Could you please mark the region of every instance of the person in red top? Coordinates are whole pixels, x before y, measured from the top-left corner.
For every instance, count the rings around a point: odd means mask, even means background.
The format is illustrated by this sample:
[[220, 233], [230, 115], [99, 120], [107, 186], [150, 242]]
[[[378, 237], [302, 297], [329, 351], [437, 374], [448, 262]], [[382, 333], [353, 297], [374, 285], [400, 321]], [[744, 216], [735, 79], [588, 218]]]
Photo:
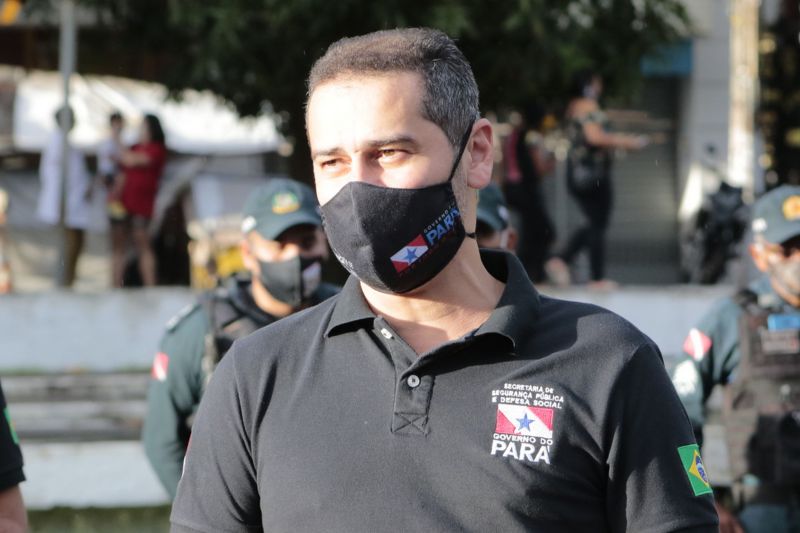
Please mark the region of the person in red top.
[[118, 199], [125, 212], [125, 216], [112, 223], [112, 261], [113, 283], [115, 287], [122, 287], [127, 245], [131, 237], [137, 250], [139, 268], [143, 284], [148, 287], [156, 284], [156, 262], [149, 234], [149, 225], [152, 218], [156, 194], [166, 158], [165, 136], [159, 120], [156, 116], [149, 114], [144, 116], [140, 136], [140, 142], [120, 154], [120, 162], [122, 173], [118, 176], [113, 194], [114, 199]]

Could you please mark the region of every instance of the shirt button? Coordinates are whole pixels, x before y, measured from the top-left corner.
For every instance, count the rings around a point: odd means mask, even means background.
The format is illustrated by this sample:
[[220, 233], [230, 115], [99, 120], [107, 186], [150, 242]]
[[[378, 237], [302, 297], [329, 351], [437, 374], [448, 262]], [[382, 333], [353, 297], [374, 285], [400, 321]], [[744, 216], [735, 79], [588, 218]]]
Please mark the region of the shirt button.
[[385, 338], [388, 339], [392, 339], [393, 335], [392, 334], [388, 329], [384, 328], [383, 327], [380, 331], [381, 335]]
[[417, 387], [420, 383], [420, 378], [416, 375], [410, 375], [407, 379], [407, 385], [412, 389]]

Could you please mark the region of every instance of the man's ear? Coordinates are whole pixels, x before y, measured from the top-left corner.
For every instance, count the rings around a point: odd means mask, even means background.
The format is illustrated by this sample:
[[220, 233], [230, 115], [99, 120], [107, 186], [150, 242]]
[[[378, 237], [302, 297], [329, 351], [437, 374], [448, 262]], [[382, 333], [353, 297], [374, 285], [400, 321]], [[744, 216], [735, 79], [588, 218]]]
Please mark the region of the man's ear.
[[767, 252], [763, 244], [756, 242], [752, 242], [748, 247], [749, 252], [752, 258], [755, 265], [759, 271], [764, 272], [768, 270]]
[[471, 137], [468, 143], [467, 150], [470, 156], [467, 177], [467, 183], [470, 188], [478, 190], [487, 186], [491, 180], [492, 171], [494, 160], [493, 133], [491, 122], [484, 118], [480, 118], [473, 124]]

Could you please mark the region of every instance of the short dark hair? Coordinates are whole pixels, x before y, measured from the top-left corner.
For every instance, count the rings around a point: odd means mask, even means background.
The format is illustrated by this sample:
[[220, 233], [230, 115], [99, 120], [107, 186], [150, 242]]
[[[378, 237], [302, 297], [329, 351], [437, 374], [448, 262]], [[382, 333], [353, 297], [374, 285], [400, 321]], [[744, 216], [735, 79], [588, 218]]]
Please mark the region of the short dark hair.
[[113, 123], [117, 121], [123, 121], [123, 117], [121, 113], [118, 111], [113, 111], [109, 116], [109, 123]]
[[590, 68], [584, 68], [575, 72], [572, 77], [570, 89], [570, 96], [574, 98], [582, 97], [587, 86], [589, 86], [595, 78], [601, 78], [601, 74], [596, 69]]
[[398, 72], [414, 72], [420, 74], [424, 84], [423, 107], [421, 111], [424, 117], [439, 126], [444, 132], [453, 147], [459, 146], [467, 129], [479, 116], [479, 92], [470, 64], [451, 38], [441, 31], [427, 28], [405, 28], [375, 32], [351, 38], [344, 38], [330, 45], [325, 54], [313, 64], [308, 80], [308, 95], [309, 99], [318, 86], [341, 76], [354, 76]]

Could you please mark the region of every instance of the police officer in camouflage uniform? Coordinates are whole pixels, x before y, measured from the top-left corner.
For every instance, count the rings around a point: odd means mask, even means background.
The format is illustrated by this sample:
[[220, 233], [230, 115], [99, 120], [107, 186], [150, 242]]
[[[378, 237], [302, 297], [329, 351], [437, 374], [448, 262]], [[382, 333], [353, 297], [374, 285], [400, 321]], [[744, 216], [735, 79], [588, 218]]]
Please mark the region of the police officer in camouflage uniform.
[[148, 458], [168, 493], [174, 497], [182, 470], [182, 463], [189, 440], [191, 418], [198, 406], [205, 386], [212, 372], [233, 341], [294, 312], [318, 303], [338, 292], [338, 288], [320, 281], [321, 263], [329, 255], [314, 192], [306, 186], [288, 179], [273, 179], [249, 196], [243, 211], [241, 253], [249, 275], [230, 277], [218, 288], [202, 295], [197, 303], [184, 310], [170, 321], [153, 364], [143, 436], [144, 447]]
[[762, 196], [754, 206], [752, 227], [754, 238], [750, 251], [755, 264], [764, 275], [735, 296], [719, 301], [689, 334], [683, 345], [685, 359], [675, 367], [673, 381], [692, 421], [699, 443], [703, 438], [704, 406], [715, 384], [725, 385], [724, 418], [734, 486], [734, 502], [743, 508], [737, 521], [729, 510], [719, 507], [721, 531], [772, 532], [800, 532], [800, 335], [800, 186], [782, 186]]

